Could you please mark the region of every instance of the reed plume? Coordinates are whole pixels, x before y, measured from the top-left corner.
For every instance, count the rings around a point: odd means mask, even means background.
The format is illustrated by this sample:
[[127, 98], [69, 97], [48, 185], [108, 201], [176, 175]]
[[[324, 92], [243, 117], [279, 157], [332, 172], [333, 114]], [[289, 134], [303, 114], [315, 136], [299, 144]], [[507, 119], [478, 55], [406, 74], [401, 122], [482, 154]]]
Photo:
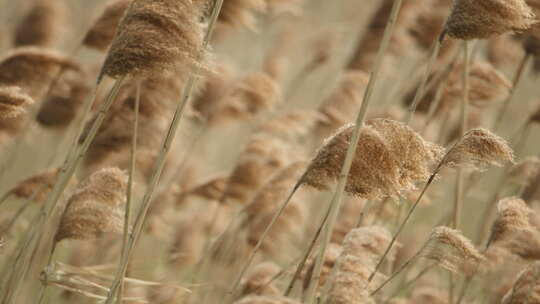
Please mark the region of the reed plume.
[[301, 304], [298, 301], [288, 298], [277, 296], [249, 296], [233, 303], [236, 304]]
[[[274, 176], [260, 189], [246, 209], [247, 218], [245, 223], [247, 233], [248, 243], [254, 246], [258, 243], [272, 219], [281, 202], [285, 201], [291, 190], [304, 172], [306, 163], [301, 161], [291, 164], [276, 172]], [[280, 249], [287, 246], [288, 241], [293, 242], [303, 237], [303, 225], [307, 218], [307, 211], [301, 201], [289, 203], [271, 230], [267, 232], [268, 235], [260, 246], [262, 250], [269, 253], [278, 254]]]
[[254, 29], [256, 19], [254, 13], [263, 12], [267, 9], [267, 4], [265, 0], [226, 0], [223, 4], [221, 13], [218, 19], [221, 25], [232, 27], [244, 26], [249, 28]]
[[14, 86], [4, 86], [0, 88], [0, 119], [11, 118], [15, 118], [25, 113], [26, 111], [26, 107], [34, 103], [33, 98], [21, 91], [20, 87]]
[[504, 297], [502, 300], [503, 304], [535, 303], [540, 303], [540, 262], [534, 262], [528, 266], [519, 273], [515, 282], [511, 289]]
[[518, 256], [523, 260], [532, 261], [540, 259], [540, 234], [537, 229], [522, 229], [516, 230], [505, 239], [497, 243], [498, 245], [507, 249], [514, 254]]
[[530, 229], [532, 228], [529, 222], [529, 217], [532, 211], [525, 203], [524, 201], [516, 197], [509, 197], [499, 201], [497, 207], [498, 215], [492, 227], [492, 232], [491, 241], [496, 242], [508, 237], [514, 231]]
[[11, 193], [15, 196], [19, 198], [28, 199], [32, 199], [37, 202], [43, 202], [47, 197], [47, 196], [52, 189], [58, 175], [59, 169], [54, 167], [54, 169], [50, 169], [31, 176], [23, 180], [10, 190], [9, 189], [9, 193]]
[[276, 296], [280, 295], [280, 291], [275, 284], [271, 281], [275, 276], [279, 274], [281, 270], [279, 266], [271, 262], [264, 262], [254, 266], [247, 274], [246, 277], [241, 284], [241, 296], [253, 295]]
[[362, 102], [364, 91], [369, 79], [367, 74], [361, 71], [352, 70], [344, 73], [341, 77], [337, 86], [332, 92], [328, 98], [326, 98], [318, 109], [319, 116], [316, 127], [316, 131], [320, 136], [325, 137], [331, 134], [344, 125], [349, 123], [355, 119], [354, 115], [360, 106]]
[[243, 204], [248, 203], [256, 192], [264, 183], [268, 179], [270, 175], [286, 165], [288, 159], [283, 142], [271, 137], [259, 134], [252, 137], [247, 144], [239, 157], [239, 160], [229, 177], [221, 202], [235, 202]]
[[476, 128], [468, 131], [448, 152], [445, 156], [442, 162], [442, 167], [470, 167], [478, 170], [482, 170], [491, 165], [500, 166], [506, 161], [513, 162], [514, 158], [514, 154], [512, 150], [504, 139], [483, 128]]
[[94, 22], [86, 34], [83, 40], [83, 45], [101, 51], [105, 51], [110, 45], [115, 35], [118, 25], [120, 22], [132, 0], [110, 0], [106, 5], [102, 13]]
[[521, 184], [525, 185], [529, 185], [533, 181], [534, 177], [540, 173], [540, 159], [536, 156], [531, 156], [525, 158], [514, 165], [510, 170], [508, 174], [511, 179], [516, 181]]
[[[321, 270], [318, 286], [320, 287], [324, 287], [329, 278], [331, 273], [335, 266], [338, 259], [341, 255], [343, 250], [342, 246], [336, 243], [332, 242], [328, 246], [324, 259]], [[315, 259], [311, 258], [306, 261], [305, 271], [302, 272], [301, 275], [303, 279], [303, 289], [307, 290], [310, 284], [312, 278], [313, 272], [315, 265]]]
[[204, 34], [203, 27], [199, 20], [203, 9], [200, 4], [190, 1], [156, 0], [133, 0], [119, 24], [118, 28], [98, 78], [98, 83], [104, 75], [116, 78], [129, 75], [136, 76], [154, 75], [169, 70], [188, 71], [194, 68], [204, 68], [205, 52], [203, 48], [203, 38]]
[[307, 137], [311, 132], [317, 120], [320, 116], [317, 112], [305, 110], [292, 110], [283, 113], [268, 120], [259, 125], [256, 132], [270, 134], [286, 141], [293, 140], [300, 138]]
[[66, 4], [62, 1], [58, 1], [36, 0], [32, 5], [29, 11], [24, 17], [17, 27], [15, 32], [14, 41], [14, 46], [24, 46], [31, 45], [45, 47], [53, 46], [61, 37], [64, 28], [68, 26], [66, 23], [66, 12], [67, 14]]
[[10, 50], [0, 61], [0, 84], [18, 86], [26, 93], [35, 99], [39, 97], [43, 90], [48, 87], [58, 71], [61, 69], [74, 70], [80, 70], [79, 65], [67, 56], [59, 52], [47, 49], [32, 47], [23, 47]]
[[447, 21], [445, 30], [450, 37], [464, 40], [479, 39], [483, 39], [509, 32], [523, 31], [529, 29], [536, 21], [534, 13], [524, 0], [506, 0], [502, 1], [488, 0], [455, 0], [451, 13]]
[[466, 238], [458, 231], [447, 227], [441, 226], [435, 228], [432, 232], [426, 249], [423, 253], [423, 256], [429, 259], [437, 262], [437, 265], [450, 271], [456, 273], [461, 273], [466, 275], [470, 275], [474, 273], [479, 265], [483, 262], [485, 258], [474, 246], [471, 241]]
[[[441, 157], [442, 149], [436, 145], [425, 141], [409, 127], [394, 121], [382, 119], [374, 119], [370, 125], [363, 126], [360, 137], [359, 144], [345, 190], [349, 193], [367, 199], [373, 199], [385, 196], [397, 196], [403, 191], [414, 189], [416, 183], [422, 181], [429, 171], [429, 167]], [[311, 163], [302, 181], [305, 184], [321, 190], [328, 190], [333, 183], [338, 177], [352, 133], [353, 126], [346, 126], [325, 142]]]
[[51, 93], [45, 99], [39, 110], [36, 119], [41, 126], [48, 128], [62, 129], [68, 127], [76, 117], [86, 99], [90, 93], [90, 88], [86, 78], [86, 74], [80, 73], [64, 73], [56, 86], [52, 88]]
[[117, 168], [104, 168], [90, 175], [88, 179], [80, 183], [74, 193], [70, 196], [65, 210], [62, 216], [58, 230], [54, 239], [58, 242], [64, 239], [77, 239], [88, 240], [98, 238], [105, 234], [114, 234], [123, 232], [123, 216], [127, 183], [127, 176], [124, 172]]

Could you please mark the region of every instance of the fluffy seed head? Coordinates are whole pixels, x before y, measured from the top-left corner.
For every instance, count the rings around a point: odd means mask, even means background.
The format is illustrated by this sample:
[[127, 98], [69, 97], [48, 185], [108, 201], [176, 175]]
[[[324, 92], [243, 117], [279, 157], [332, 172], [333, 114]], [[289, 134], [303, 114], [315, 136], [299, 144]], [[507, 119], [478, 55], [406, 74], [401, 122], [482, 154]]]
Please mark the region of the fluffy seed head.
[[4, 87], [0, 87], [0, 119], [7, 118], [14, 118], [26, 112], [25, 107], [29, 105], [34, 103], [34, 100], [29, 96], [23, 92], [22, 92], [20, 88], [16, 86], [6, 86]]
[[423, 254], [427, 258], [436, 261], [439, 266], [455, 273], [462, 273], [466, 275], [472, 274], [476, 270], [478, 265], [485, 259], [481, 253], [475, 248], [471, 241], [464, 236], [458, 231], [447, 227], [442, 226], [434, 228], [429, 240], [428, 246]]
[[221, 12], [219, 16], [219, 20], [220, 24], [233, 27], [244, 26], [254, 29], [256, 19], [254, 14], [258, 12], [262, 12], [266, 10], [266, 5], [267, 5], [265, 0], [228, 0], [224, 1]]
[[202, 7], [197, 3], [187, 0], [178, 1], [172, 0], [133, 0], [121, 21], [100, 73], [98, 81], [105, 75], [115, 78], [126, 75], [139, 75], [158, 74], [163, 71], [177, 69], [184, 72], [190, 71], [192, 67], [202, 67], [204, 58], [203, 41], [203, 27], [199, 20], [202, 13]]
[[346, 72], [341, 78], [338, 85], [331, 94], [323, 103], [318, 110], [320, 117], [317, 122], [316, 131], [320, 136], [327, 136], [342, 126], [354, 120], [354, 115], [358, 110], [361, 104], [365, 87], [368, 81], [368, 75], [360, 70], [356, 70]]
[[80, 183], [75, 191], [71, 196], [62, 217], [58, 231], [56, 235], [56, 241], [60, 241], [64, 239], [79, 239], [86, 240], [98, 238], [103, 234], [118, 233], [122, 233], [123, 223], [123, 206], [125, 203], [125, 198], [127, 186], [127, 175], [121, 170], [117, 168], [106, 168], [98, 171], [88, 177], [88, 179]]
[[239, 160], [229, 178], [222, 202], [236, 202], [244, 204], [248, 202], [256, 192], [264, 183], [268, 179], [270, 175], [286, 165], [287, 157], [285, 153], [285, 144], [281, 141], [263, 134], [259, 134], [252, 137], [241, 154]]
[[21, 47], [13, 50], [0, 59], [0, 84], [7, 85], [13, 85], [18, 86], [26, 93], [36, 99], [44, 88], [48, 87], [49, 83], [53, 80], [56, 74], [61, 68], [65, 68], [69, 70], [79, 70], [79, 66], [69, 58], [63, 54], [51, 50], [33, 47]]
[[32, 176], [20, 182], [13, 188], [9, 192], [19, 198], [32, 199], [37, 202], [42, 202], [46, 199], [48, 194], [52, 189], [56, 181], [59, 169], [55, 168], [56, 169], [50, 169]]
[[[329, 278], [331, 272], [334, 267], [336, 262], [342, 253], [342, 246], [335, 243], [330, 243], [327, 248], [324, 260], [321, 268], [321, 272], [319, 280], [319, 287], [324, 286]], [[303, 278], [303, 287], [305, 291], [309, 286], [312, 276], [315, 265], [315, 259], [311, 258], [307, 260], [305, 268], [308, 270], [301, 274]]]
[[494, 35], [499, 35], [506, 32], [523, 31], [531, 27], [536, 21], [535, 16], [531, 9], [524, 0], [454, 0], [454, 4], [450, 15], [447, 21], [446, 28], [447, 33], [450, 37], [465, 40], [489, 38]]
[[55, 1], [39, 0], [34, 2], [34, 3], [30, 10], [17, 27], [15, 33], [14, 42], [15, 46], [21, 46], [32, 45], [45, 47], [46, 46], [52, 46], [58, 39], [62, 31], [67, 25], [65, 22], [66, 9], [64, 1]]
[[[369, 226], [367, 227], [357, 228], [350, 231], [345, 238], [342, 245], [344, 254], [355, 255], [364, 259], [366, 263], [376, 262], [377, 258], [383, 254], [391, 240], [391, 236], [388, 230], [379, 226]], [[388, 260], [392, 261], [395, 257], [397, 250], [400, 246], [393, 246], [393, 250], [389, 253]]]
[[515, 230], [509, 236], [497, 243], [519, 257], [524, 260], [536, 260], [540, 259], [540, 234], [537, 230], [533, 228], [534, 229], [521, 229]]
[[299, 304], [301, 303], [292, 299], [279, 296], [249, 296], [233, 303], [236, 304]]
[[[368, 199], [378, 198], [384, 196], [397, 196], [400, 192], [414, 189], [414, 184], [423, 180], [429, 171], [428, 166], [440, 158], [443, 150], [436, 145], [426, 142], [410, 128], [400, 123], [384, 119], [373, 119], [370, 125], [362, 127], [359, 142], [346, 186], [346, 191], [351, 194]], [[333, 183], [338, 179], [352, 135], [354, 126], [346, 126], [325, 142], [311, 163], [303, 180], [304, 183], [320, 190], [328, 190]]]
[[509, 177], [514, 180], [521, 184], [528, 185], [533, 180], [536, 175], [540, 173], [540, 159], [536, 156], [531, 156], [525, 158], [512, 167], [509, 173]]
[[445, 156], [442, 162], [442, 166], [449, 167], [470, 167], [481, 170], [491, 165], [500, 166], [507, 161], [513, 162], [514, 156], [513, 150], [509, 146], [507, 142], [502, 138], [483, 128], [479, 128], [469, 130], [448, 152]]
[[515, 197], [509, 197], [499, 201], [497, 207], [498, 211], [498, 215], [493, 225], [492, 232], [492, 240], [495, 242], [501, 240], [514, 231], [519, 230], [530, 229], [529, 217], [532, 211], [525, 203], [522, 199]]
[[255, 295], [276, 296], [280, 295], [280, 290], [271, 281], [281, 270], [279, 266], [271, 262], [264, 262], [253, 267], [246, 275], [246, 277], [242, 283], [242, 290], [241, 294], [244, 296], [249, 295]]
[[519, 275], [518, 273], [517, 279], [512, 287], [504, 297], [501, 302], [504, 304], [537, 303], [540, 303], [540, 262], [535, 262], [523, 269]]
[[131, 0], [110, 0], [107, 4], [102, 14], [95, 20], [93, 25], [88, 31], [83, 41], [83, 44], [88, 47], [103, 51], [107, 49], [113, 40], [118, 25], [126, 10], [131, 2]]

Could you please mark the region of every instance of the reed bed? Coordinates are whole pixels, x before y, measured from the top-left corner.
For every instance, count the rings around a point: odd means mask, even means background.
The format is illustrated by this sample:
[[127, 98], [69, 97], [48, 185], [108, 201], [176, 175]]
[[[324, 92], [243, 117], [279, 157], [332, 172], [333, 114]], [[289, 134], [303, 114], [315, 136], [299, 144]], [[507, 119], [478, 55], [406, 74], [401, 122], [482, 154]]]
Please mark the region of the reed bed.
[[38, 303], [223, 304], [492, 304], [540, 304], [540, 145], [536, 137], [540, 129], [539, 77], [540, 71], [540, 0], [338, 0], [104, 0], [98, 1], [0, 1], [0, 137], [0, 304]]

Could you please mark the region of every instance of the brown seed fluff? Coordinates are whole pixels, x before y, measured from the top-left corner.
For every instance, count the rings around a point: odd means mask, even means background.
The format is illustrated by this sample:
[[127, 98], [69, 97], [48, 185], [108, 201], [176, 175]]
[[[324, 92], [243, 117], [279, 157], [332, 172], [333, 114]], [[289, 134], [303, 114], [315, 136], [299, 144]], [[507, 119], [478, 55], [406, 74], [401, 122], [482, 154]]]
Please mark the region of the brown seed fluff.
[[319, 136], [326, 137], [342, 126], [354, 120], [354, 116], [361, 105], [364, 91], [369, 79], [368, 75], [364, 72], [359, 70], [352, 70], [344, 73], [341, 77], [337, 86], [317, 110], [320, 114], [316, 127], [316, 131]]
[[499, 35], [508, 32], [528, 30], [536, 21], [535, 16], [531, 9], [524, 0], [454, 0], [454, 4], [446, 25], [447, 34], [451, 37], [465, 40], [489, 38], [494, 35]]
[[29, 96], [23, 92], [22, 92], [20, 88], [16, 86], [7, 86], [3, 87], [0, 87], [0, 120], [6, 118], [14, 118], [26, 112], [26, 106], [33, 104], [34, 100]]
[[34, 98], [39, 97], [43, 90], [48, 87], [58, 71], [62, 68], [66, 68], [72, 70], [80, 70], [79, 66], [72, 60], [64, 54], [52, 50], [34, 47], [23, 47], [14, 49], [6, 54], [0, 61], [0, 84], [5, 85], [14, 85], [18, 86], [26, 93]]
[[233, 303], [236, 304], [299, 304], [301, 303], [297, 301], [292, 299], [279, 296], [249, 296], [235, 302]]
[[244, 296], [251, 295], [255, 295], [276, 296], [280, 295], [280, 291], [271, 280], [278, 274], [279, 274], [281, 270], [279, 266], [271, 262], [265, 262], [259, 264], [255, 266], [247, 273], [246, 277], [243, 281], [241, 287], [241, 295]]
[[235, 202], [245, 204], [249, 202], [254, 195], [269, 177], [269, 176], [285, 166], [288, 159], [286, 152], [286, 145], [281, 141], [263, 134], [255, 134], [249, 141], [239, 157], [239, 160], [229, 177], [224, 195], [221, 202]]
[[121, 21], [100, 73], [99, 80], [105, 75], [115, 78], [127, 75], [140, 75], [157, 74], [163, 71], [176, 69], [186, 72], [195, 67], [202, 68], [204, 59], [203, 39], [204, 33], [203, 25], [199, 22], [203, 8], [197, 3], [187, 0], [133, 0]]
[[423, 253], [423, 256], [429, 259], [436, 261], [437, 265], [450, 271], [456, 273], [461, 273], [467, 275], [474, 273], [481, 262], [483, 262], [485, 258], [474, 246], [471, 241], [461, 234], [461, 232], [444, 226], [440, 226], [433, 229], [432, 233], [428, 242], [428, 246]]
[[98, 238], [104, 234], [117, 233], [122, 233], [123, 229], [123, 216], [127, 183], [127, 176], [124, 171], [117, 168], [104, 168], [90, 175], [88, 179], [80, 183], [75, 191], [69, 199], [61, 220], [56, 236], [56, 241], [60, 241], [64, 239], [75, 239], [88, 240]]
[[50, 94], [46, 98], [40, 108], [36, 119], [41, 126], [48, 128], [62, 129], [67, 127], [76, 117], [80, 109], [90, 92], [90, 87], [87, 82], [86, 74], [80, 73], [64, 73], [62, 77], [59, 81], [60, 90], [53, 89]]
[[506, 161], [513, 162], [514, 158], [513, 151], [505, 140], [486, 129], [480, 128], [469, 130], [448, 152], [443, 159], [442, 164], [443, 167], [469, 167], [482, 170], [491, 165], [500, 166]]
[[511, 289], [507, 293], [502, 300], [502, 304], [519, 304], [528, 303], [533, 304], [540, 303], [540, 262], [537, 261], [529, 265], [523, 270], [519, 273], [515, 282]]
[[[415, 184], [424, 180], [430, 170], [428, 166], [439, 159], [442, 153], [442, 149], [436, 145], [426, 142], [410, 128], [400, 123], [385, 119], [373, 119], [370, 125], [362, 126], [359, 142], [346, 185], [346, 192], [367, 199], [379, 198], [383, 196], [396, 196], [402, 191], [413, 190]], [[303, 180], [304, 183], [318, 189], [326, 191], [338, 179], [353, 132], [353, 126], [346, 126], [325, 142], [311, 163]]]
[[[272, 219], [276, 211], [291, 192], [295, 184], [304, 172], [306, 166], [305, 162], [299, 161], [291, 164], [278, 171], [270, 179], [258, 192], [254, 197], [246, 209], [247, 218], [245, 224], [247, 232], [248, 243], [251, 245], [256, 245], [261, 236]], [[304, 224], [307, 218], [306, 214], [305, 205], [300, 201], [292, 201], [285, 209], [282, 215], [278, 218], [276, 223], [269, 232], [268, 237], [261, 246], [261, 249], [272, 254], [279, 254], [281, 249], [288, 247], [294, 242], [302, 238], [304, 230]]]
[[88, 47], [103, 51], [107, 49], [111, 43], [113, 39], [120, 21], [131, 2], [131, 0], [111, 0], [106, 5], [101, 15], [95, 20], [93, 25], [87, 32], [83, 41], [83, 44]]
[[540, 173], [540, 158], [536, 156], [531, 156], [525, 158], [512, 167], [509, 173], [509, 177], [517, 182], [521, 184], [527, 185], [531, 183], [535, 176]]
[[258, 12], [262, 12], [266, 10], [266, 0], [228, 0], [224, 1], [221, 12], [219, 16], [219, 20], [220, 24], [235, 27], [241, 26], [245, 26], [253, 29], [255, 25], [255, 18], [254, 14]]
[[46, 47], [56, 44], [61, 35], [63, 29], [67, 27], [65, 23], [67, 9], [64, 1], [36, 0], [32, 5], [29, 11], [16, 28], [14, 40], [15, 46], [25, 46], [30, 45]]
[[56, 181], [59, 169], [55, 168], [44, 171], [34, 175], [20, 182], [13, 188], [9, 192], [19, 198], [28, 199], [33, 198], [37, 202], [42, 202], [46, 199], [48, 194], [52, 189]]
[[492, 241], [495, 242], [499, 241], [507, 237], [513, 232], [517, 230], [531, 229], [532, 227], [529, 222], [529, 217], [532, 211], [521, 198], [513, 197], [509, 197], [501, 200], [497, 203], [498, 214], [492, 228]]

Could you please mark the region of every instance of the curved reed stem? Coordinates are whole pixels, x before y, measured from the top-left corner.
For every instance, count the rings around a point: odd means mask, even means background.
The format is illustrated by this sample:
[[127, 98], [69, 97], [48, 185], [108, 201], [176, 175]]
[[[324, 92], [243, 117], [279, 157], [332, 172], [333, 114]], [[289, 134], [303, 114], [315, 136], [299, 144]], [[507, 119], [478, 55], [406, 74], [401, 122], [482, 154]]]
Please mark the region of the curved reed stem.
[[380, 72], [382, 65], [393, 31], [396, 20], [402, 4], [402, 0], [396, 0], [393, 4], [389, 19], [387, 23], [380, 47], [376, 56], [374, 67], [368, 82], [362, 104], [357, 116], [350, 144], [349, 145], [341, 172], [338, 179], [336, 190], [330, 205], [331, 210], [329, 218], [323, 233], [322, 245], [318, 256], [316, 262], [307, 295], [307, 303], [315, 303], [316, 287], [319, 281], [326, 250], [342, 204], [342, 198], [345, 188], [347, 180], [358, 144], [360, 136], [360, 132], [371, 100], [372, 93]]
[[[153, 194], [156, 188], [165, 164], [165, 160], [171, 147], [173, 142], [186, 105], [187, 105], [197, 79], [196, 75], [192, 73], [186, 83], [181, 100], [176, 109], [160, 151], [155, 162], [146, 192], [142, 200], [141, 205], [133, 226], [133, 231], [129, 236], [128, 245], [122, 255], [120, 265], [113, 281], [105, 304], [111, 304], [125, 274], [130, 257], [136, 243], [142, 231], [144, 224], [146, 215], [149, 209]], [[203, 48], [207, 48], [214, 27], [221, 9], [224, 0], [216, 0], [209, 20], [209, 24], [203, 42]]]
[[445, 36], [445, 31], [443, 30], [438, 39], [434, 43], [425, 71], [422, 77], [421, 82], [417, 90], [412, 103], [411, 104], [405, 121], [408, 126], [413, 119], [417, 106], [424, 96], [425, 92], [425, 87], [432, 70], [435, 62], [439, 53], [440, 48]]
[[[460, 138], [466, 132], [467, 128], [468, 113], [469, 95], [469, 49], [467, 41], [463, 41], [463, 63], [464, 65], [462, 79], [463, 90], [461, 106], [460, 121]], [[453, 228], [459, 227], [459, 223], [462, 206], [463, 202], [464, 194], [464, 172], [461, 168], [457, 170], [457, 175], [455, 191], [454, 209], [453, 220]]]
[[[75, 171], [86, 152], [102, 123], [108, 110], [114, 101], [124, 79], [123, 76], [116, 81], [107, 98], [101, 105], [93, 124], [83, 142], [80, 146], [73, 145], [69, 152], [66, 160], [60, 171], [55, 184], [44, 205], [35, 223], [32, 227], [23, 241], [25, 244], [24, 249], [14, 267], [13, 278], [10, 278], [10, 285], [14, 283], [15, 286], [8, 287], [2, 303], [14, 303], [18, 294], [20, 288], [24, 283], [26, 275], [31, 266], [39, 263], [43, 263], [42, 259], [30, 259], [39, 251], [43, 250], [42, 246], [48, 248], [53, 242], [56, 221], [58, 216], [57, 211], [57, 204]], [[88, 103], [92, 104], [100, 84], [98, 83], [94, 93]], [[92, 105], [87, 105], [83, 117], [86, 117], [90, 111]], [[76, 138], [82, 134], [82, 125]], [[45, 238], [46, 242], [41, 241]], [[40, 269], [43, 267], [36, 267]]]
[[[133, 132], [130, 153], [130, 162], [127, 191], [126, 196], [126, 205], [125, 209], [122, 245], [122, 251], [121, 255], [123, 255], [126, 249], [127, 249], [130, 231], [133, 194], [133, 188], [136, 165], [137, 147], [138, 125], [139, 118], [140, 98], [141, 83], [137, 83], [134, 111], [133, 128]], [[119, 288], [117, 300], [118, 304], [122, 303], [125, 284], [123, 276], [122, 281]]]
[[494, 132], [497, 133], [502, 125], [503, 118], [508, 110], [510, 105], [514, 101], [516, 91], [518, 86], [521, 81], [524, 72], [528, 62], [531, 57], [530, 53], [526, 53], [520, 62], [517, 69], [513, 79], [512, 87], [509, 95], [504, 102], [496, 117], [495, 124], [493, 127]]

